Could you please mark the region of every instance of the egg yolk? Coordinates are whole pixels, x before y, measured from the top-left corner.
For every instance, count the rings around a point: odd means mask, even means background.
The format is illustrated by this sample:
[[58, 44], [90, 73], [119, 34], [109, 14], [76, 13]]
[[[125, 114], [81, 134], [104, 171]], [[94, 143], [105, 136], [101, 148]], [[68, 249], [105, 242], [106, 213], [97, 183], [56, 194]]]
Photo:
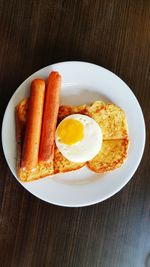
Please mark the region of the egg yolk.
[[84, 136], [84, 128], [83, 124], [79, 121], [74, 119], [68, 119], [59, 124], [58, 129], [58, 136], [60, 140], [59, 141], [67, 145], [72, 145], [82, 140]]

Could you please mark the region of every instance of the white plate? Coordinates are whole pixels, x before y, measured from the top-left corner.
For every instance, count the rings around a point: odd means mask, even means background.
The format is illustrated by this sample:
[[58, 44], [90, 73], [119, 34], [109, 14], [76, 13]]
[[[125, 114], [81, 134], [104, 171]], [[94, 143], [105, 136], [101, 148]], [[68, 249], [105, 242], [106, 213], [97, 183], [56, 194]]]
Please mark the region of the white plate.
[[[32, 75], [22, 83], [13, 95], [9, 102], [5, 112], [2, 128], [2, 140], [3, 148], [6, 160], [11, 171], [18, 181], [31, 193], [41, 199], [51, 203], [63, 206], [76, 207], [85, 206], [100, 202], [108, 198], [117, 192], [130, 180], [137, 168], [142, 157], [145, 143], [145, 125], [141, 109], [135, 96], [129, 88], [121, 79], [111, 72], [99, 66], [93, 64], [82, 62], [64, 62], [48, 66], [38, 71]], [[18, 102], [28, 95], [30, 86], [32, 80], [38, 77], [46, 79], [52, 70], [59, 71], [63, 78], [61, 94], [61, 104], [71, 104], [76, 105], [86, 103], [90, 103], [96, 100], [101, 99], [106, 101], [110, 101], [121, 107], [126, 113], [129, 130], [130, 145], [127, 160], [121, 167], [111, 172], [101, 175], [92, 172], [85, 167], [79, 170], [68, 173], [52, 176], [32, 182], [26, 183], [20, 182], [17, 177], [16, 170], [16, 151], [15, 128], [15, 122], [14, 109]]]

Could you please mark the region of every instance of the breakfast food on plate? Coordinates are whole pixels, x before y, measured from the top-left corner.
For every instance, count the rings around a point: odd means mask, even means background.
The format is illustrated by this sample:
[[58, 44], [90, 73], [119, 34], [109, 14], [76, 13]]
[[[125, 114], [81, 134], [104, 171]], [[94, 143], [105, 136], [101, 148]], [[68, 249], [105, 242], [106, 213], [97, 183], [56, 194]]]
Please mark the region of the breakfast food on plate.
[[[28, 181], [44, 177], [53, 173], [54, 171], [53, 167], [54, 147], [55, 130], [57, 121], [57, 117], [59, 106], [60, 77], [60, 75], [56, 72], [51, 72], [50, 76], [49, 76], [47, 88], [45, 89], [45, 81], [37, 79], [32, 82], [31, 89], [31, 94], [28, 100], [24, 100], [27, 104], [21, 102], [16, 108], [16, 127], [17, 149], [18, 151], [17, 168], [19, 178], [23, 181]], [[49, 119], [49, 125], [47, 125], [47, 116], [51, 118], [52, 124]], [[50, 102], [50, 107], [46, 102], [47, 98]], [[19, 120], [21, 116], [24, 120]], [[45, 91], [46, 89], [46, 97], [45, 95]], [[22, 110], [24, 105], [24, 111]], [[25, 124], [25, 127], [22, 126]], [[41, 134], [44, 132], [44, 135]]]
[[120, 167], [125, 160], [127, 156], [128, 144], [128, 140], [126, 139], [118, 139], [114, 140], [104, 140], [100, 152], [91, 160], [87, 162], [87, 166], [92, 170], [98, 173], [103, 173], [117, 168]]
[[93, 158], [97, 155], [101, 147], [102, 141], [102, 134], [101, 129], [97, 123], [93, 119], [88, 116], [79, 114], [76, 114], [68, 116], [58, 125], [56, 132], [56, 145], [64, 157], [73, 162], [85, 162]]
[[128, 137], [127, 124], [126, 122], [125, 113], [122, 109], [115, 105], [111, 103], [105, 103], [100, 101], [96, 101], [89, 107], [87, 107], [87, 114], [91, 117], [98, 123], [102, 130], [103, 134], [103, 140], [122, 139], [127, 139]]
[[[128, 135], [128, 129], [125, 115], [124, 111], [115, 105], [110, 103], [106, 103], [101, 101], [96, 101], [88, 107], [88, 105], [76, 106], [77, 107], [71, 106], [60, 106], [58, 116], [58, 120], [61, 121], [65, 117], [70, 118], [68, 117], [70, 114], [77, 113], [85, 114], [96, 120], [99, 125], [103, 133], [103, 139], [102, 146], [97, 155], [91, 160], [86, 162], [86, 166], [93, 171], [99, 173], [103, 173], [117, 168], [121, 166], [127, 157], [128, 148], [129, 144]], [[57, 158], [57, 165], [61, 166], [61, 161]], [[101, 116], [101, 111], [103, 115], [103, 121], [98, 118]], [[88, 143], [88, 148], [91, 147]], [[119, 116], [116, 118], [117, 114]], [[104, 123], [106, 119], [106, 124]], [[77, 168], [81, 167], [79, 165]], [[112, 138], [110, 136], [111, 133]], [[60, 154], [60, 152], [56, 152]], [[54, 167], [55, 165], [56, 163], [54, 163]], [[111, 114], [110, 109], [112, 112]], [[105, 117], [104, 115], [105, 110]], [[115, 115], [116, 112], [116, 117]], [[112, 130], [112, 135], [111, 132]], [[59, 171], [62, 172], [64, 171]]]
[[86, 105], [74, 106], [70, 106], [68, 105], [66, 106], [63, 105], [59, 107], [58, 118], [58, 123], [66, 117], [73, 114], [82, 114], [86, 115], [87, 110], [87, 106]]
[[39, 161], [42, 162], [49, 162], [53, 160], [54, 156], [54, 146], [55, 132], [57, 121], [59, 106], [59, 98], [61, 83], [61, 77], [58, 72], [52, 72], [49, 76], [46, 90], [45, 101], [43, 116], [43, 121], [42, 125], [41, 138], [39, 156]]
[[45, 88], [45, 80], [36, 79], [32, 82], [31, 87], [31, 93], [29, 101], [29, 107], [27, 115], [27, 122], [26, 124], [27, 126], [25, 130], [25, 134], [21, 162], [21, 168], [26, 169], [30, 169], [35, 168], [38, 162], [38, 156], [39, 152], [40, 140], [42, 121], [43, 109], [44, 104]]
[[71, 171], [79, 169], [86, 165], [86, 162], [79, 163], [73, 162], [64, 157], [57, 147], [55, 145], [54, 158], [54, 173], [62, 173]]
[[16, 107], [16, 130], [17, 152], [17, 169], [18, 177], [23, 181], [31, 181], [53, 174], [62, 173], [79, 169], [86, 165], [91, 170], [98, 173], [103, 173], [120, 167], [127, 157], [128, 145], [129, 145], [126, 119], [124, 111], [117, 106], [111, 103], [106, 103], [102, 101], [96, 101], [90, 105], [70, 106], [59, 106], [59, 99], [61, 84], [61, 77], [59, 73], [52, 71], [49, 76], [47, 86], [44, 80], [40, 79], [32, 80], [30, 97], [22, 100]]

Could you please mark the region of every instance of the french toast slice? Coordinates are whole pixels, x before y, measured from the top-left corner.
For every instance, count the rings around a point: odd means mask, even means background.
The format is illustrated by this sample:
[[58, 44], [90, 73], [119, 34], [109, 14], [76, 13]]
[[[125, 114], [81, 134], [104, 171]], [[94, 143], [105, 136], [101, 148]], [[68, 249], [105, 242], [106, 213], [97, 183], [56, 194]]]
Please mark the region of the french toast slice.
[[86, 111], [87, 109], [87, 114], [92, 118], [98, 123], [102, 130], [103, 136], [103, 140], [126, 139], [128, 138], [128, 131], [127, 124], [126, 120], [125, 113], [122, 109], [115, 105], [111, 103], [105, 103], [101, 101], [95, 101], [91, 106], [87, 106]]
[[129, 142], [127, 139], [123, 139], [117, 140], [118, 139], [114, 140], [104, 140], [102, 144], [102, 147], [99, 153], [91, 160], [87, 162], [87, 167], [91, 170], [98, 173], [104, 173], [108, 171], [113, 170], [119, 167], [123, 164], [127, 157], [127, 154]]

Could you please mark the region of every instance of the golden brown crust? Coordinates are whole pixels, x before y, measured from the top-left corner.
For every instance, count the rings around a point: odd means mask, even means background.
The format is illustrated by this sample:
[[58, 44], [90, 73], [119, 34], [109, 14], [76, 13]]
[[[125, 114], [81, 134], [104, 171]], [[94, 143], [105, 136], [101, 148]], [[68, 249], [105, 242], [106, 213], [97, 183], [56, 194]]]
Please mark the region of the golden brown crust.
[[22, 152], [23, 145], [23, 141], [25, 130], [25, 124], [23, 120], [20, 120], [19, 115], [19, 104], [15, 109], [15, 113], [16, 129], [16, 145], [17, 157], [17, 161], [16, 166], [17, 164], [16, 168], [17, 166], [17, 172], [19, 172], [21, 160]]
[[49, 163], [39, 163], [36, 167], [35, 169], [31, 170], [27, 170], [22, 168], [18, 168], [18, 175], [19, 177], [22, 181], [27, 182], [35, 180], [46, 177], [47, 176], [54, 174], [54, 167], [53, 162]]
[[66, 105], [68, 106], [64, 106], [62, 105], [59, 107], [58, 118], [57, 124], [59, 124], [61, 120], [62, 120], [66, 117], [72, 114], [72, 106]]
[[125, 114], [123, 110], [117, 106], [111, 103], [109, 103], [105, 104], [105, 103], [100, 101], [96, 101], [89, 107], [87, 107], [87, 111], [89, 116], [91, 117], [98, 123], [102, 130], [103, 134], [103, 140], [122, 139], [127, 139], [128, 137], [128, 132], [126, 119]]
[[18, 119], [23, 123], [26, 123], [27, 115], [28, 108], [29, 98], [26, 98], [24, 99], [18, 104], [16, 108], [17, 108], [18, 115]]
[[120, 140], [111, 140], [103, 141], [102, 147], [99, 153], [91, 160], [87, 162], [87, 167], [93, 171], [99, 173], [103, 173], [108, 171], [113, 170], [119, 167], [123, 164], [127, 157], [127, 154], [129, 143], [128, 139], [122, 139]]
[[67, 106], [62, 105], [59, 107], [58, 120], [58, 125], [62, 119], [63, 120], [66, 117], [73, 114], [82, 114], [86, 115], [87, 111], [87, 106], [85, 105], [75, 106], [71, 106], [67, 105]]

